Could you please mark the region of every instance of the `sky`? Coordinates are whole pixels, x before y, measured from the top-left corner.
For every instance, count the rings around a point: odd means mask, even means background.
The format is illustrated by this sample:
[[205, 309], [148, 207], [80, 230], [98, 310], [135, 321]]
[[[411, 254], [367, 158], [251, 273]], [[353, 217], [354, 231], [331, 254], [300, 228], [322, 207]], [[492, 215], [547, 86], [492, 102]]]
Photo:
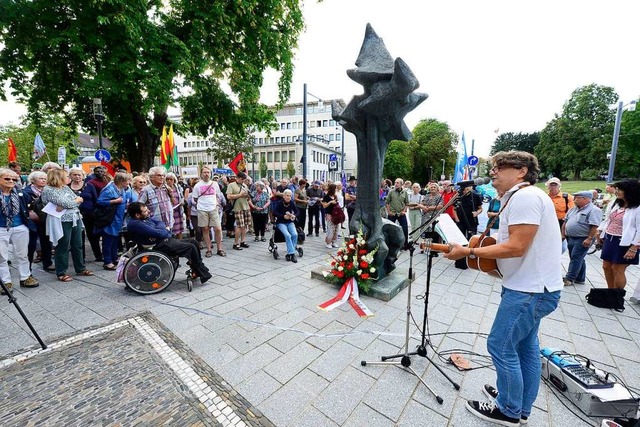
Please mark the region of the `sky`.
[[[296, 55], [290, 102], [303, 102], [303, 84], [307, 83], [309, 93], [322, 99], [342, 98], [347, 102], [355, 95], [362, 93], [362, 87], [348, 78], [345, 71], [353, 67], [363, 41], [366, 24], [370, 23], [383, 40], [392, 57], [400, 57], [407, 63], [420, 82], [419, 92], [426, 92], [430, 97], [407, 116], [405, 120], [411, 130], [421, 119], [434, 118], [446, 122], [460, 136], [464, 131], [468, 152], [475, 139], [475, 155], [487, 156], [498, 133], [541, 131], [578, 87], [594, 83], [613, 87], [625, 103], [640, 98], [640, 56], [637, 49], [637, 34], [640, 0], [611, 0], [606, 2], [590, 0], [485, 0], [393, 0], [304, 0], [306, 28], [300, 38]], [[0, 102], [0, 124], [16, 122], [25, 109], [13, 103]], [[277, 72], [269, 71], [261, 94], [264, 103], [274, 104], [277, 93]]]

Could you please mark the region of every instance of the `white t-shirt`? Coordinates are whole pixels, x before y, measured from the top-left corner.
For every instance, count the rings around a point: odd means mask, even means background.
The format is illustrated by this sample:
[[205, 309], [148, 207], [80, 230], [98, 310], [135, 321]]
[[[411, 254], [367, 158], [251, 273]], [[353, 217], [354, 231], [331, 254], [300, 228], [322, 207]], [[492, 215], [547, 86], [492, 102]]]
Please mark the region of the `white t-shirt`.
[[203, 212], [210, 212], [217, 208], [217, 198], [216, 194], [221, 191], [217, 182], [211, 180], [208, 182], [200, 181], [194, 186], [193, 193], [193, 198], [197, 200], [197, 210]]
[[509, 240], [508, 225], [529, 224], [539, 226], [530, 246], [522, 257], [498, 259], [497, 264], [503, 276], [503, 287], [520, 292], [544, 293], [545, 287], [549, 293], [563, 289], [561, 258], [562, 247], [560, 231], [553, 203], [546, 193], [534, 186], [526, 186], [510, 197], [519, 186], [515, 186], [505, 194], [501, 202], [507, 205], [500, 215], [499, 231], [497, 237], [498, 243]]

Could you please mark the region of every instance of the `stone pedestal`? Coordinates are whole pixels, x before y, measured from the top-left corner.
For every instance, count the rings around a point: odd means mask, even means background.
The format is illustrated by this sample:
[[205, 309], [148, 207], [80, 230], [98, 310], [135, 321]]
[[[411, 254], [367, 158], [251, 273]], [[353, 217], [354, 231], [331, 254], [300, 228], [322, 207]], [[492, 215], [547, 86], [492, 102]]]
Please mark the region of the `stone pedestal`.
[[[361, 291], [361, 293], [374, 298], [385, 301], [389, 301], [405, 288], [409, 285], [408, 272], [396, 270], [377, 282], [373, 282], [368, 293]], [[336, 284], [328, 282], [325, 278], [323, 272], [327, 270], [320, 268], [318, 268], [311, 271], [311, 278], [320, 280], [333, 285], [338, 289], [340, 288], [341, 284]], [[411, 280], [415, 280], [415, 272]]]

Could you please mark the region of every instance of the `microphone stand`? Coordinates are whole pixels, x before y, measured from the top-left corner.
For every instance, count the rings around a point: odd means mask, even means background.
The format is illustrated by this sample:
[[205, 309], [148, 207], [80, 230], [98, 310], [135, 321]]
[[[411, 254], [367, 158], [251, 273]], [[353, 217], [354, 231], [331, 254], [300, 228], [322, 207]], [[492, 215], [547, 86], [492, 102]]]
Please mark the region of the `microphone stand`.
[[[430, 284], [432, 265], [432, 260], [435, 255], [434, 251], [427, 247], [428, 262], [427, 267], [426, 288], [422, 331], [420, 344], [414, 352], [409, 352], [410, 328], [412, 314], [411, 316], [412, 264], [412, 259], [416, 242], [410, 239], [404, 250], [409, 250], [411, 258], [410, 260], [408, 292], [407, 301], [405, 334], [404, 353], [387, 356], [381, 356], [381, 361], [369, 362], [362, 360], [360, 366], [375, 365], [399, 365], [405, 368], [416, 377], [434, 396], [440, 405], [444, 402], [443, 398], [434, 392], [430, 387], [411, 366], [412, 363], [411, 356], [417, 355], [425, 358], [451, 383], [456, 390], [460, 390], [460, 385], [455, 382], [450, 376], [427, 355], [426, 321], [427, 321]], [[418, 236], [424, 230], [431, 226], [435, 227], [439, 216], [448, 208], [460, 197], [460, 193], [456, 193], [447, 204], [428, 221], [412, 232], [411, 235], [418, 233]], [[387, 361], [390, 359], [396, 359], [400, 357], [400, 361]]]

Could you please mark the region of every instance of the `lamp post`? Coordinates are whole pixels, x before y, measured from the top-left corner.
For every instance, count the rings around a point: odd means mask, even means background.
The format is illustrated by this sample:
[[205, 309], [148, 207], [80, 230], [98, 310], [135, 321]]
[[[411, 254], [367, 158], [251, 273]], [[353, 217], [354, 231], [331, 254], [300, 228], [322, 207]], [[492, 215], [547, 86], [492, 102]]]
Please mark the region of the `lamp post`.
[[344, 138], [345, 136], [344, 127], [341, 126], [341, 174], [344, 173], [344, 153], [345, 155], [344, 148]]
[[621, 100], [618, 104], [614, 129], [612, 145], [611, 154], [609, 160], [609, 165], [607, 177], [607, 182], [613, 182], [614, 178], [614, 172], [616, 157], [618, 146], [618, 142], [620, 130], [622, 116], [623, 110], [626, 105], [631, 105], [630, 111], [635, 110], [635, 104], [638, 102], [635, 100], [625, 105]]
[[445, 179], [445, 159], [440, 159], [442, 162], [442, 174], [441, 179]]
[[102, 122], [104, 121], [105, 117], [103, 113], [102, 107], [102, 103], [101, 98], [93, 98], [93, 111], [97, 124], [99, 143], [99, 148], [103, 150], [102, 133]]
[[307, 178], [307, 166], [308, 162], [307, 153], [307, 144], [308, 136], [307, 129], [308, 125], [307, 120], [307, 95], [310, 95], [318, 100], [319, 107], [321, 105], [322, 99], [312, 94], [307, 92], [307, 85], [305, 82], [303, 85], [303, 132], [302, 141], [303, 145], [302, 162], [303, 170], [302, 174], [305, 179]]

